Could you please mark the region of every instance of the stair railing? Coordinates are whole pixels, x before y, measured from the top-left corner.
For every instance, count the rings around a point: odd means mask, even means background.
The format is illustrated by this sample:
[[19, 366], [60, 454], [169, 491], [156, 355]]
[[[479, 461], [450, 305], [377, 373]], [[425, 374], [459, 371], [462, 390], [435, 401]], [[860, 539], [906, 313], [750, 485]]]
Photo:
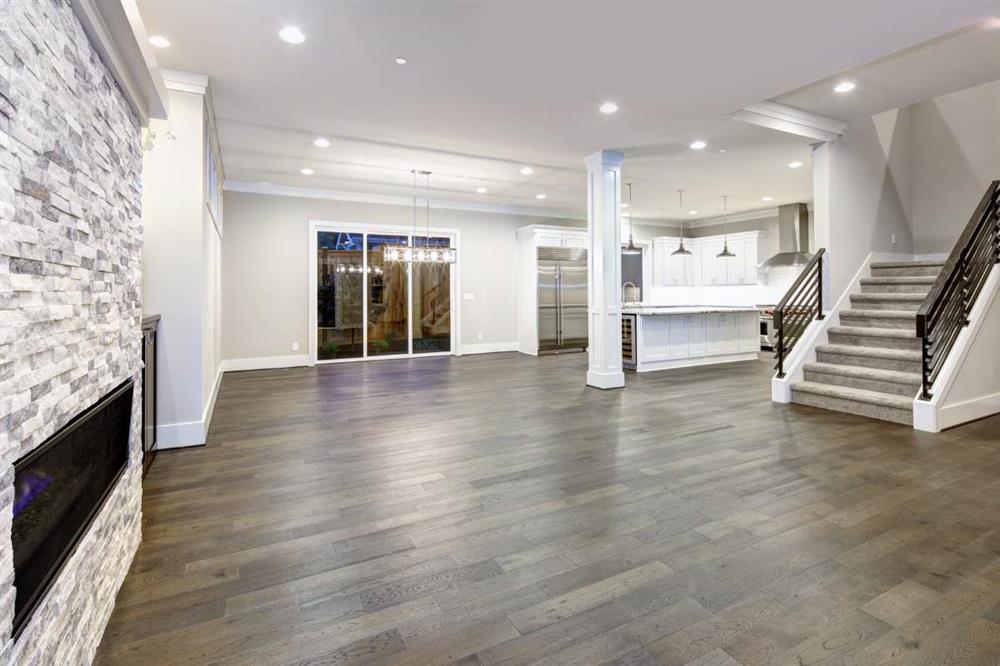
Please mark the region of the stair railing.
[[972, 308], [994, 265], [1000, 262], [1000, 181], [995, 180], [989, 186], [945, 263], [930, 291], [918, 310], [916, 317], [916, 336], [921, 339], [922, 359], [922, 388], [920, 398], [926, 400], [931, 398], [931, 388], [963, 327], [968, 324]]
[[775, 352], [777, 377], [784, 378], [784, 362], [785, 358], [813, 320], [823, 320], [823, 259], [826, 249], [821, 247], [805, 266], [774, 309], [773, 323], [777, 336]]

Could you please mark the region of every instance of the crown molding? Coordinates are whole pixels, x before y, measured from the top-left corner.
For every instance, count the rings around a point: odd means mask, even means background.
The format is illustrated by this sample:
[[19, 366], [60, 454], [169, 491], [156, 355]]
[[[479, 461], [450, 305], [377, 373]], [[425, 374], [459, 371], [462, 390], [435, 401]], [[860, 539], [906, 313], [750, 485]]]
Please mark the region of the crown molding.
[[743, 108], [730, 114], [731, 118], [751, 124], [820, 141], [832, 141], [843, 135], [846, 130], [846, 123], [836, 119], [808, 112], [783, 104], [772, 102], [761, 102]]
[[[227, 180], [224, 184], [225, 191], [350, 202], [401, 206], [409, 208], [413, 205], [412, 197], [351, 192], [302, 187]], [[586, 216], [575, 212], [515, 206], [432, 199], [429, 204], [433, 208], [472, 211], [476, 212], [560, 219], [585, 220]]]
[[168, 90], [187, 92], [204, 95], [207, 94], [209, 85], [208, 76], [203, 74], [169, 69], [163, 69], [162, 74], [165, 85]]
[[97, 53], [119, 86], [132, 110], [136, 113], [142, 126], [147, 126], [150, 118], [165, 119], [169, 110], [165, 86], [146, 34], [135, 0], [121, 0], [117, 2], [99, 2], [95, 0], [71, 0], [71, 6]]
[[[773, 218], [778, 218], [778, 211], [777, 207], [771, 207], [769, 208], [747, 211], [727, 215], [727, 221], [731, 223]], [[714, 217], [706, 218], [702, 218], [685, 222], [685, 228], [695, 228], [719, 225], [724, 223], [722, 215]]]

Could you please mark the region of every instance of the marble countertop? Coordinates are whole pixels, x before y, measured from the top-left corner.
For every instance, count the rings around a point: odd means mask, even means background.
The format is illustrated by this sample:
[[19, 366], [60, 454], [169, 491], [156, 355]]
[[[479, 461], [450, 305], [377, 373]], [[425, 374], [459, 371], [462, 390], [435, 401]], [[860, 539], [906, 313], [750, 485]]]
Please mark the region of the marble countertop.
[[755, 312], [759, 309], [754, 306], [695, 305], [675, 306], [633, 305], [626, 305], [621, 309], [624, 314], [646, 315], [691, 314], [721, 313], [730, 312]]

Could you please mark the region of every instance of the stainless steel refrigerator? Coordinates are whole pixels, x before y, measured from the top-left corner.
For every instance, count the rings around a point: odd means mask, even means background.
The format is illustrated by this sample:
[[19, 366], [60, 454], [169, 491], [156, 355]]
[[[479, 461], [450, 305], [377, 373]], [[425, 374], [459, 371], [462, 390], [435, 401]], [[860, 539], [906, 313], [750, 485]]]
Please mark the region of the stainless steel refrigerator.
[[537, 285], [539, 352], [584, 351], [588, 344], [587, 250], [579, 248], [537, 248]]

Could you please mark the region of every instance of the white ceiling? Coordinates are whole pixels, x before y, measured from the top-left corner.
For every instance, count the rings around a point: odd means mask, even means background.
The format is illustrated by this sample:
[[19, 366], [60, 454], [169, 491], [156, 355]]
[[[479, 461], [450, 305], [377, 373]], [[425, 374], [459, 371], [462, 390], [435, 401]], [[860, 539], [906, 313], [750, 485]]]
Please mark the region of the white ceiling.
[[[625, 178], [634, 181], [637, 217], [677, 218], [676, 188], [687, 188], [685, 207], [709, 217], [719, 214], [722, 193], [730, 193], [730, 209], [738, 211], [811, 198], [808, 147], [804, 140], [729, 120], [728, 112], [861, 66], [1000, 12], [1000, 2], [895, 2], [632, 3], [560, 2], [173, 2], [138, 0], [148, 34], [165, 35], [173, 45], [155, 52], [160, 66], [209, 74], [219, 126], [227, 179], [387, 195], [409, 194], [412, 168], [433, 170], [432, 195], [436, 198], [583, 214], [585, 201], [582, 157], [598, 149], [615, 148], [626, 151]], [[308, 40], [297, 47], [278, 40], [277, 31], [288, 24], [300, 26]], [[610, 99], [621, 107], [614, 115], [599, 114], [596, 107]], [[696, 137], [710, 142], [700, 154], [686, 147]], [[328, 137], [333, 145], [325, 150], [311, 146], [314, 136]], [[807, 164], [796, 171], [784, 166], [793, 159]], [[529, 177], [518, 173], [523, 164], [535, 168]], [[303, 166], [315, 169], [313, 177], [299, 174]], [[404, 67], [393, 63], [398, 55], [410, 60]]]

